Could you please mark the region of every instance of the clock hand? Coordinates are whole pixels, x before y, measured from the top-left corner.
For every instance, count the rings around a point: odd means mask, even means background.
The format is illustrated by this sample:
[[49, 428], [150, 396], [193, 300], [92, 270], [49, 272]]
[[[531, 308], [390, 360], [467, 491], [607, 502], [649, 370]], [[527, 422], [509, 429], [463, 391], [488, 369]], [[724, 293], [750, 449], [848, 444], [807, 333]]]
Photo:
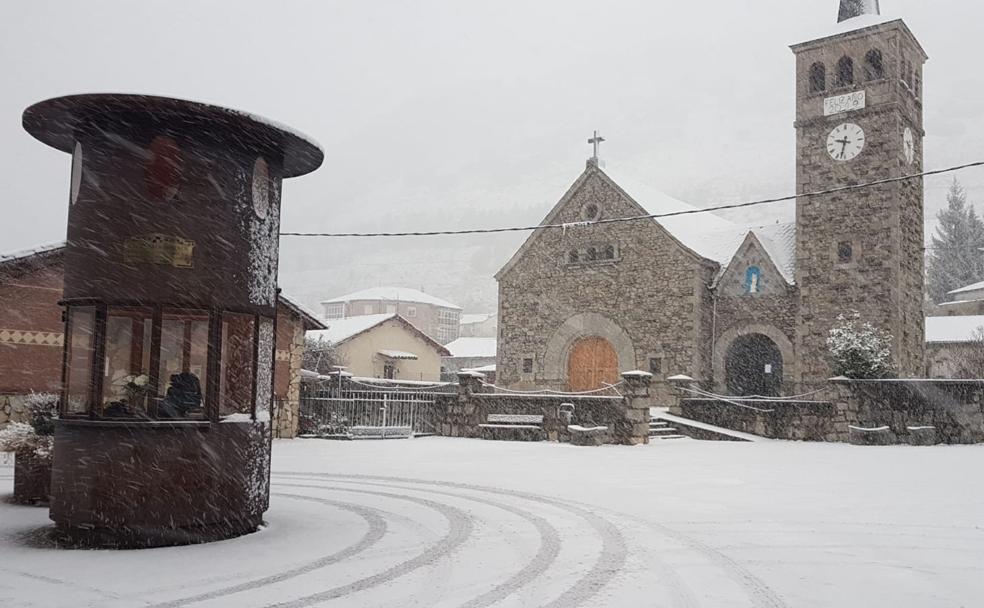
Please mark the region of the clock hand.
[[841, 156], [842, 158], [845, 154], [846, 150], [846, 146], [850, 143], [850, 139], [849, 141], [846, 137], [844, 139], [840, 140], [836, 140], [836, 143], [838, 143], [842, 144], [842, 149]]

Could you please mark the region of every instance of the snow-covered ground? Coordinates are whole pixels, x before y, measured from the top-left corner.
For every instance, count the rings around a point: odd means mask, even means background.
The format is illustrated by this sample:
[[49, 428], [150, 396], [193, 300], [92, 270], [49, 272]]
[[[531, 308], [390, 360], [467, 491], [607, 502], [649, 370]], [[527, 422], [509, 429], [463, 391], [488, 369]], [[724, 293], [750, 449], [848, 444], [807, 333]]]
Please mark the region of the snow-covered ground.
[[[863, 448], [845, 445], [668, 441], [640, 447], [579, 448], [567, 445], [428, 438], [381, 442], [280, 441], [275, 444], [273, 497], [266, 530], [243, 538], [205, 545], [137, 551], [91, 551], [38, 548], [28, 541], [48, 522], [46, 510], [0, 503], [0, 606], [342, 606], [347, 607], [526, 606], [672, 606], [907, 607], [980, 606], [984, 591], [984, 446]], [[11, 468], [0, 466], [0, 495], [11, 491]]]

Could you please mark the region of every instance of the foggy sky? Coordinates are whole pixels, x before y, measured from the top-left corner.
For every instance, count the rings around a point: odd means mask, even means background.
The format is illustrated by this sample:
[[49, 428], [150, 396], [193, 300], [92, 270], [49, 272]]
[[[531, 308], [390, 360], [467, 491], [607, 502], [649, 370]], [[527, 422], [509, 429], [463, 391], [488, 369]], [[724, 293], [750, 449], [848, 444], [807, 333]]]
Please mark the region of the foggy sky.
[[[0, 160], [5, 170], [0, 253], [65, 238], [70, 158], [33, 140], [20, 126], [21, 111], [36, 101], [62, 94], [115, 91], [175, 96], [230, 106], [264, 115], [308, 133], [326, 149], [326, 163], [314, 174], [285, 182], [283, 230], [345, 230], [464, 227], [538, 222], [582, 169], [591, 149], [585, 141], [596, 128], [607, 138], [601, 153], [610, 166], [698, 206], [794, 192], [794, 60], [788, 45], [819, 36], [836, 21], [838, 0], [655, 2], [651, 0], [403, 1], [114, 1], [62, 2], [22, 0], [0, 3]], [[984, 158], [984, 73], [979, 68], [984, 6], [964, 0], [882, 0], [884, 13], [903, 17], [931, 56], [925, 71], [925, 166], [930, 169]], [[440, 258], [471, 257], [465, 269], [497, 265], [517, 241], [289, 243], [283, 239], [282, 283], [301, 283], [301, 271], [326, 271], [345, 258], [352, 283], [361, 282], [372, 266], [354, 270], [350, 262], [387, 265], [379, 251], [441, 251]], [[972, 203], [984, 204], [984, 170], [960, 173]], [[942, 203], [949, 177], [927, 180], [927, 215], [931, 217]], [[351, 252], [372, 249], [372, 263]], [[407, 276], [424, 285], [416, 267]]]

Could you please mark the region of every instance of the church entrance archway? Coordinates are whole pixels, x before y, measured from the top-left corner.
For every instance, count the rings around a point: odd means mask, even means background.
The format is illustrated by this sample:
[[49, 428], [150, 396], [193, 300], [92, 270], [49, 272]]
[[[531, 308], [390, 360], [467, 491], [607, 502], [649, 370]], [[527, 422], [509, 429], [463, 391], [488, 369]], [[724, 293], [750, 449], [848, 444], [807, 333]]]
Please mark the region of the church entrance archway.
[[726, 386], [729, 394], [737, 396], [778, 396], [782, 385], [783, 359], [779, 346], [770, 338], [762, 334], [753, 333], [737, 337], [728, 348], [725, 363]]
[[608, 384], [614, 384], [618, 382], [619, 376], [618, 356], [615, 349], [609, 341], [601, 337], [593, 336], [577, 340], [571, 347], [568, 359], [568, 390], [575, 392], [588, 391], [601, 388]]

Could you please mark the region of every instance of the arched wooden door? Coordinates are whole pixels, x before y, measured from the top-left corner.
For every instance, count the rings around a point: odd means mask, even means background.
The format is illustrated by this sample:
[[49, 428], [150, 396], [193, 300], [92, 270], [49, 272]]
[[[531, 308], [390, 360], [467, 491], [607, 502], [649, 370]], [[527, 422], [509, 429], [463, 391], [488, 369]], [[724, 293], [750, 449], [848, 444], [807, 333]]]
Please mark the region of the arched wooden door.
[[575, 392], [593, 390], [601, 388], [606, 384], [615, 384], [619, 378], [618, 357], [613, 345], [602, 337], [587, 337], [576, 341], [571, 348], [568, 361], [568, 390]]

